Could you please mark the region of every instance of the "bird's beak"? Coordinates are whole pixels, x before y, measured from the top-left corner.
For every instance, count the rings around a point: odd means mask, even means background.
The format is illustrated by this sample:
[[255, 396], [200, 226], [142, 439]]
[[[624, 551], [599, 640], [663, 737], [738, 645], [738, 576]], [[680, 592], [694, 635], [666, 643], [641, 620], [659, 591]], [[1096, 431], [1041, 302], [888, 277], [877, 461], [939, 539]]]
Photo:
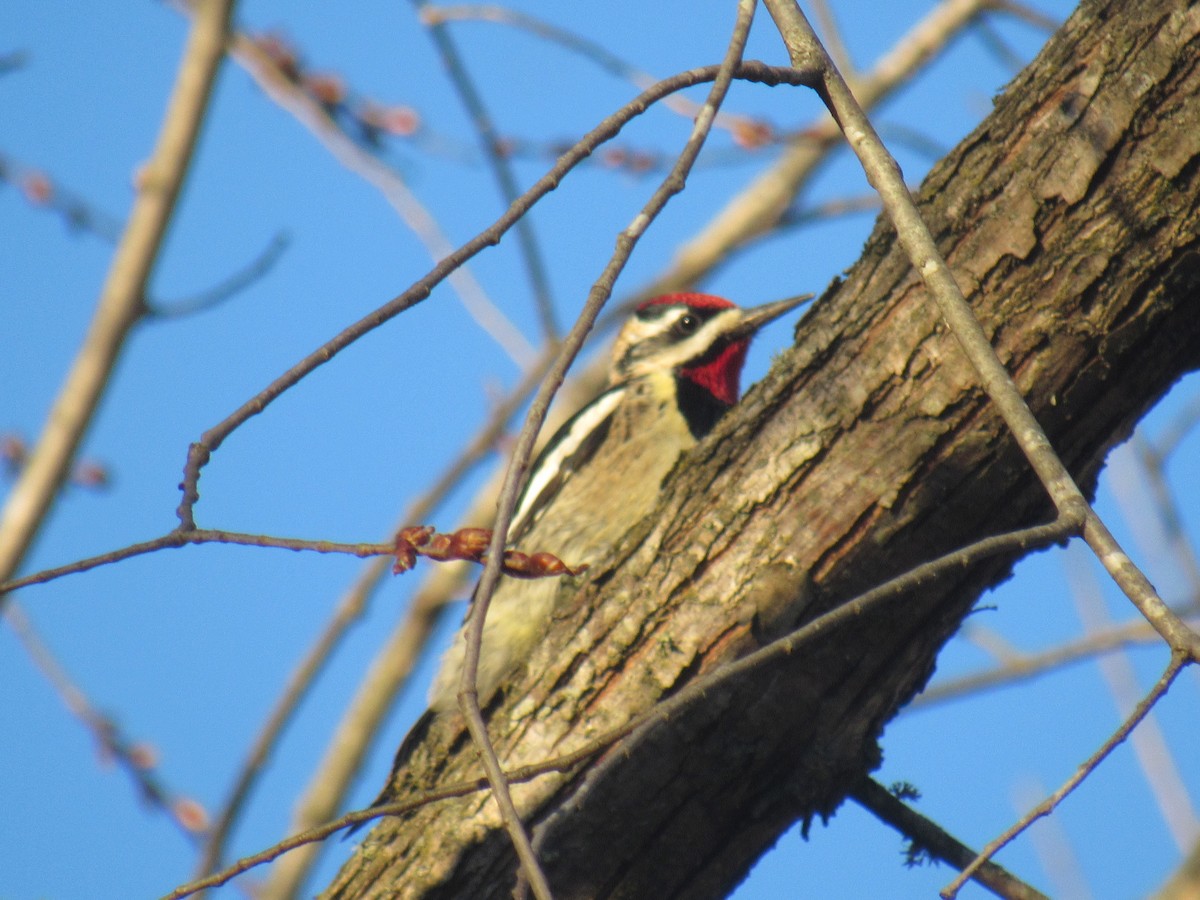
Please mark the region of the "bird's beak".
[[733, 339], [748, 338], [763, 326], [787, 313], [801, 304], [813, 298], [814, 294], [804, 294], [764, 304], [744, 310], [742, 318], [726, 335]]

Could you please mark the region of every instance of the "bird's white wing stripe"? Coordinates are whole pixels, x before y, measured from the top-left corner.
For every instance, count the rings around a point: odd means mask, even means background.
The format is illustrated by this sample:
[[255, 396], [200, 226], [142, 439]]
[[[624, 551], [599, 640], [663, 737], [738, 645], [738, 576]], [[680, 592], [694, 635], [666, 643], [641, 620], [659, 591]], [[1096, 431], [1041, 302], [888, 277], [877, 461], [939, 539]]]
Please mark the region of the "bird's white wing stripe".
[[623, 398], [626, 389], [622, 386], [608, 390], [578, 412], [552, 440], [545, 455], [539, 458], [531, 479], [526, 486], [512, 520], [509, 531], [513, 533], [519, 531], [526, 517], [545, 489], [560, 472], [566, 459], [572, 456], [591, 432], [611, 415]]

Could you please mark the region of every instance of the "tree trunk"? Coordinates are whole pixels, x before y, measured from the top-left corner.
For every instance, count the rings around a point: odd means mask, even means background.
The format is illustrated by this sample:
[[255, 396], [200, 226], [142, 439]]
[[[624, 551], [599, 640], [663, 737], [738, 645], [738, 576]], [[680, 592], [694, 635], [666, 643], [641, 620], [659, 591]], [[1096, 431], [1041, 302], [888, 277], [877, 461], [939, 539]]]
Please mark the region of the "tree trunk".
[[[978, 538], [1047, 520], [1052, 511], [886, 224], [880, 222], [853, 271], [816, 304], [797, 329], [796, 344], [673, 475], [659, 510], [584, 578], [560, 592], [556, 625], [490, 717], [491, 734], [506, 769], [568, 752], [678, 690], [681, 686], [889, 578]], [[997, 102], [993, 114], [929, 175], [921, 194], [926, 219], [1001, 357], [1071, 471], [1090, 492], [1107, 452], [1200, 355], [1200, 165], [1200, 8], [1179, 2], [1086, 2]], [[939, 650], [987, 587], [1003, 579], [1016, 559], [1006, 557], [965, 569], [824, 634], [792, 657], [709, 694], [704, 704], [574, 770], [513, 787], [556, 898], [724, 896], [790, 824], [829, 814], [879, 758], [877, 741], [886, 723], [928, 681]], [[487, 791], [383, 822], [345, 867], [325, 897], [508, 897], [516, 880], [515, 856]], [[482, 770], [458, 723], [443, 716], [396, 778], [402, 795], [477, 776]]]

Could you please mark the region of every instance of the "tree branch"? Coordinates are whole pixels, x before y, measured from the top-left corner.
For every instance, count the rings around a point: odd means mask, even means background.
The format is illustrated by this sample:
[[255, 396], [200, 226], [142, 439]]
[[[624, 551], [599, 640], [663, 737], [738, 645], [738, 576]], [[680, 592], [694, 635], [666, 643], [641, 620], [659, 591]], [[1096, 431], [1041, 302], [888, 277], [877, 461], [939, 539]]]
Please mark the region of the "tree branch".
[[114, 256], [89, 330], [50, 412], [43, 431], [5, 505], [0, 522], [0, 582], [6, 581], [17, 571], [54, 500], [94, 414], [130, 330], [144, 312], [143, 298], [193, 154], [223, 56], [234, 0], [205, 0], [193, 21], [153, 155], [139, 178], [139, 191], [124, 234]]

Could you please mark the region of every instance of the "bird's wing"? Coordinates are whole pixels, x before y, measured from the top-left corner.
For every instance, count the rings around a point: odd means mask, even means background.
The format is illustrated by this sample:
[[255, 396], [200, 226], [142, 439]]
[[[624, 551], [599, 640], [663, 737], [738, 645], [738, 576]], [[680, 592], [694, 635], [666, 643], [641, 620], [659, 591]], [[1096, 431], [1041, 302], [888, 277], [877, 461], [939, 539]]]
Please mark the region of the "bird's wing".
[[557, 495], [569, 478], [592, 458], [608, 434], [616, 408], [624, 397], [627, 385], [621, 384], [608, 389], [582, 408], [560, 428], [542, 450], [531, 469], [531, 476], [519, 500], [509, 531], [509, 542], [515, 542], [528, 530]]

